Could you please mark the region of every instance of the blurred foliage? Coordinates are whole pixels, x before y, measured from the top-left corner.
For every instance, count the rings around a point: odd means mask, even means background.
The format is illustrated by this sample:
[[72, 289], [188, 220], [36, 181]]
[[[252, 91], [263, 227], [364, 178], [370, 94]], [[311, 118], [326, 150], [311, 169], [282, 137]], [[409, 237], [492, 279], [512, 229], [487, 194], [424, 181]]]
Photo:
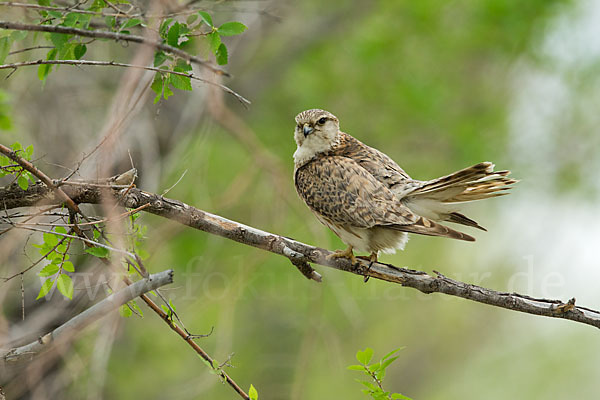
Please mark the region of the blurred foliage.
[[[513, 157], [510, 130], [511, 97], [516, 90], [509, 76], [520, 61], [544, 64], [544, 57], [536, 52], [547, 32], [548, 22], [573, 8], [573, 1], [440, 1], [318, 2], [286, 3], [280, 10], [281, 21], [242, 19], [250, 27], [237, 44], [230, 46], [234, 88], [254, 102], [249, 111], [231, 106], [244, 118], [268, 151], [277, 157], [289, 178], [288, 185], [280, 188], [271, 171], [261, 169], [253, 152], [223, 127], [203, 120], [176, 136], [183, 116], [202, 114], [203, 98], [183, 91], [154, 107], [150, 98], [146, 116], [158, 133], [156, 158], [140, 167], [142, 189], [154, 163], [160, 165], [160, 188], [171, 187], [187, 169], [186, 176], [167, 196], [250, 225], [331, 249], [341, 248], [343, 243], [317, 222], [295, 194], [292, 181], [293, 117], [303, 109], [321, 107], [338, 115], [344, 131], [387, 153], [417, 179], [429, 179], [484, 160], [495, 160], [503, 170]], [[318, 267], [324, 283], [307, 282], [285, 259], [149, 215], [139, 218], [148, 227], [146, 240], [138, 245], [150, 253], [146, 264], [154, 271], [170, 266], [176, 270], [176, 285], [167, 291], [188, 329], [195, 333], [215, 332], [198, 343], [220, 361], [234, 353], [228, 373], [245, 389], [252, 382], [263, 399], [363, 398], [351, 372], [345, 370], [356, 349], [371, 345], [376, 351], [407, 346], [386, 377], [386, 390], [404, 393], [414, 399], [482, 398], [593, 398], [594, 367], [582, 342], [591, 342], [590, 328], [571, 326], [567, 334], [558, 321], [537, 319], [441, 296], [423, 294], [372, 279], [365, 285], [361, 278]], [[124, 321], [108, 362], [105, 392], [107, 398], [233, 399], [232, 390], [219, 384], [197, 357], [153, 316], [146, 312], [143, 320], [134, 316]], [[502, 289], [520, 256], [508, 250], [513, 234], [492, 231], [478, 236], [476, 245], [413, 236], [403, 254], [382, 256], [382, 261], [429, 271], [437, 267], [454, 278]], [[579, 155], [596, 151], [584, 141], [574, 144], [565, 133], [555, 138], [558, 156], [568, 161], [551, 183], [585, 197]], [[96, 130], [116, 81], [109, 76], [100, 75], [85, 89], [99, 95], [93, 103], [88, 93], [71, 95], [86, 123], [77, 125], [83, 133]], [[508, 198], [473, 206], [469, 214], [486, 226], [495, 226], [501, 204], [509, 208]], [[29, 135], [41, 125], [16, 111], [13, 135]], [[92, 372], [84, 367], [67, 391], [71, 394], [84, 393]], [[86, 361], [95, 343], [92, 335], [78, 342], [73, 352]], [[52, 92], [67, 75], [57, 75], [54, 87], [50, 81], [39, 101], [50, 105]], [[4, 91], [27, 96], [27, 90], [38, 94], [39, 87], [25, 85], [21, 93], [15, 85]], [[50, 145], [41, 133], [35, 150]], [[517, 165], [518, 177], [527, 176], [526, 165]], [[559, 371], [568, 371], [565, 379], [551, 379]], [[585, 71], [597, 79], [597, 65]], [[558, 151], [567, 145], [575, 148], [575, 152]], [[579, 81], [581, 91], [594, 89]], [[560, 347], [553, 335], [561, 335]]]

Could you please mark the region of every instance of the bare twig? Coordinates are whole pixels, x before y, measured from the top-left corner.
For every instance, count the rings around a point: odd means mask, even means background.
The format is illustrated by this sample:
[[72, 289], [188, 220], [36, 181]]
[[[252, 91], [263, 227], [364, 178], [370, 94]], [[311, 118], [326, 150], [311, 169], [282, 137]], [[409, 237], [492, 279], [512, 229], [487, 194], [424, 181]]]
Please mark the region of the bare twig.
[[76, 60], [35, 60], [31, 61], [22, 62], [0, 65], [0, 69], [14, 69], [22, 67], [48, 64], [49, 65], [74, 65], [78, 66], [82, 65], [99, 66], [107, 66], [133, 68], [187, 77], [219, 88], [227, 93], [232, 95], [245, 106], [251, 102], [228, 87], [219, 83], [198, 77], [192, 73], [187, 73], [162, 69], [149, 66], [136, 65], [111, 61]]
[[[369, 262], [361, 259], [354, 265], [347, 259], [327, 259], [330, 251], [316, 247], [285, 237], [260, 230], [198, 209], [182, 202], [132, 188], [125, 196], [121, 196], [118, 189], [112, 193], [124, 207], [136, 208], [146, 204], [150, 204], [144, 211], [173, 220], [197, 229], [286, 257], [296, 265], [305, 261], [363, 276], [367, 276], [413, 288], [427, 294], [434, 293], [442, 293], [519, 312], [549, 317], [566, 319], [600, 328], [600, 311], [575, 305], [573, 298], [568, 304], [561, 301], [532, 297], [515, 293], [501, 292], [454, 280], [439, 273], [433, 276], [421, 271], [412, 270], [382, 263], [374, 263], [369, 269]], [[61, 203], [57, 196], [42, 185], [33, 185], [17, 199], [15, 192], [22, 189], [16, 187], [0, 188], [0, 202], [4, 202], [7, 209], [31, 205], [40, 201], [50, 204]], [[68, 194], [79, 202], [96, 204], [102, 201], [100, 190], [94, 187], [78, 186], [64, 186]]]
[[1, 352], [0, 357], [4, 362], [12, 362], [31, 357], [45, 349], [51, 343], [78, 331], [99, 319], [120, 306], [147, 292], [173, 282], [173, 270], [167, 270], [150, 276], [118, 291], [74, 317], [62, 325], [31, 343], [20, 347]]
[[11, 2], [0, 2], [0, 7], [4, 6], [5, 7], [23, 8], [44, 11], [69, 12], [74, 12], [82, 14], [95, 15], [101, 17], [105, 17], [109, 16], [114, 17], [131, 18], [129, 15], [121, 12], [115, 13], [107, 13], [103, 12], [86, 10], [74, 9], [70, 7], [56, 7], [44, 6], [36, 4], [25, 3]]
[[219, 75], [231, 76], [227, 72], [219, 68], [215, 67], [208, 62], [175, 47], [145, 37], [108, 31], [88, 30], [62, 26], [27, 24], [17, 22], [5, 21], [0, 21], [0, 28], [5, 29], [25, 31], [36, 31], [58, 33], [68, 34], [86, 37], [111, 39], [117, 41], [133, 42], [158, 49], [175, 55], [206, 68]]

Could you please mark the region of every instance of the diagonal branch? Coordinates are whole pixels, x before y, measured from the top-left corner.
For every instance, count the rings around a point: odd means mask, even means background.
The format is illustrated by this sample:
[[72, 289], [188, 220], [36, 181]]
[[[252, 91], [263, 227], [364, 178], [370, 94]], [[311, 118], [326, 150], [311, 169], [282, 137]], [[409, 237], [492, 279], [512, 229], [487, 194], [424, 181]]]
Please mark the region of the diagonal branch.
[[192, 73], [188, 73], [169, 70], [148, 66], [122, 63], [111, 61], [77, 60], [35, 60], [33, 61], [29, 61], [0, 65], [0, 70], [5, 69], [16, 69], [21, 67], [47, 64], [52, 65], [73, 65], [78, 66], [82, 65], [122, 67], [140, 69], [168, 74], [183, 76], [199, 81], [203, 83], [218, 87], [227, 93], [232, 95], [245, 106], [251, 102], [228, 87], [222, 84], [198, 77]]
[[178, 56], [186, 60], [197, 64], [206, 68], [219, 75], [230, 76], [230, 74], [223, 70], [212, 65], [196, 56], [190, 54], [185, 51], [161, 42], [144, 37], [135, 35], [112, 32], [108, 31], [92, 30], [60, 26], [28, 24], [8, 21], [0, 21], [0, 28], [5, 29], [24, 31], [34, 31], [69, 34], [85, 37], [111, 39], [117, 41], [133, 42], [158, 49]]
[[[434, 293], [442, 293], [510, 310], [549, 317], [566, 319], [600, 328], [600, 311], [575, 305], [575, 298], [566, 303], [559, 300], [536, 298], [515, 293], [501, 292], [454, 280], [436, 272], [435, 277], [423, 272], [375, 262], [370, 269], [367, 261], [359, 259], [357, 264], [353, 265], [347, 259], [327, 259], [330, 251], [316, 247], [285, 237], [257, 229], [201, 210], [177, 200], [170, 199], [134, 188], [125, 193], [123, 189], [114, 188], [113, 193], [117, 202], [126, 207], [135, 208], [148, 204], [144, 211], [167, 218], [197, 229], [286, 257], [308, 277], [317, 281], [320, 276], [306, 264], [313, 263], [363, 276], [367, 276], [413, 288], [427, 294]], [[24, 193], [17, 185], [0, 189], [0, 204], [7, 209], [35, 205], [38, 201], [42, 204], [56, 204], [61, 202], [55, 194], [42, 185], [33, 185]], [[79, 203], [89, 203], [96, 204], [102, 201], [100, 188], [78, 184], [74, 185], [64, 182], [62, 188], [72, 198]]]
[[82, 214], [79, 208], [70, 197], [65, 194], [62, 189], [56, 186], [49, 177], [27, 160], [21, 157], [13, 150], [1, 144], [0, 145], [0, 152], [17, 163], [23, 168], [38, 178], [49, 188], [55, 191], [61, 199], [65, 202], [69, 209], [76, 213]]
[[74, 333], [79, 331], [107, 314], [111, 311], [141, 295], [165, 285], [173, 282], [173, 270], [166, 270], [136, 282], [114, 293], [71, 319], [32, 343], [0, 353], [0, 358], [5, 362], [14, 362], [29, 357], [29, 358], [45, 349], [51, 343], [65, 338]]

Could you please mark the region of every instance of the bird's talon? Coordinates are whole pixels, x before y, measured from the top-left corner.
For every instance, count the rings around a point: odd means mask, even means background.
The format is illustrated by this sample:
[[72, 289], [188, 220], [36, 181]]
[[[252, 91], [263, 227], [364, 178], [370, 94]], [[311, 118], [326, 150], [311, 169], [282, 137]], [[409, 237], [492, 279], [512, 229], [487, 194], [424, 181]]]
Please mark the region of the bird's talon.
[[369, 264], [364, 276], [364, 282], [367, 283], [370, 277], [369, 273], [372, 266], [374, 262], [377, 262], [377, 252], [373, 252], [368, 259], [369, 260]]
[[327, 256], [325, 257], [328, 259], [342, 258], [346, 258], [350, 260], [351, 264], [353, 265], [357, 264], [357, 260], [353, 252], [353, 248], [354, 247], [350, 246], [344, 250], [338, 250]]

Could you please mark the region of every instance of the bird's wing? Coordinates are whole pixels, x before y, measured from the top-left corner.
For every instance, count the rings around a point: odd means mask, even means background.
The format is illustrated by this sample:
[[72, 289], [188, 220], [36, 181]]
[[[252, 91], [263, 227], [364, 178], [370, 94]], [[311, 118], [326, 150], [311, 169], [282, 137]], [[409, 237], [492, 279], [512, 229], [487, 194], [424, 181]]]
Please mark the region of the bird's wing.
[[470, 241], [475, 241], [472, 237], [437, 223], [424, 217], [416, 215], [398, 199], [389, 189], [355, 161], [349, 158], [336, 156], [325, 156], [313, 160], [295, 171], [295, 184], [298, 194], [313, 211], [334, 224], [345, 225], [362, 228], [371, 228], [377, 226], [407, 232], [433, 236], [441, 236]]
[[393, 191], [411, 184], [413, 181], [407, 173], [395, 162], [390, 157], [376, 149], [368, 146], [346, 133], [340, 132], [337, 144], [331, 154], [350, 158], [357, 162], [359, 165], [365, 169], [377, 180]]
[[420, 218], [415, 215], [405, 206], [398, 201], [389, 189], [355, 161], [349, 158], [336, 156], [324, 156], [316, 159], [299, 168], [295, 174], [295, 183], [298, 194], [313, 211], [334, 223], [363, 228], [369, 228], [380, 225], [411, 225]]

